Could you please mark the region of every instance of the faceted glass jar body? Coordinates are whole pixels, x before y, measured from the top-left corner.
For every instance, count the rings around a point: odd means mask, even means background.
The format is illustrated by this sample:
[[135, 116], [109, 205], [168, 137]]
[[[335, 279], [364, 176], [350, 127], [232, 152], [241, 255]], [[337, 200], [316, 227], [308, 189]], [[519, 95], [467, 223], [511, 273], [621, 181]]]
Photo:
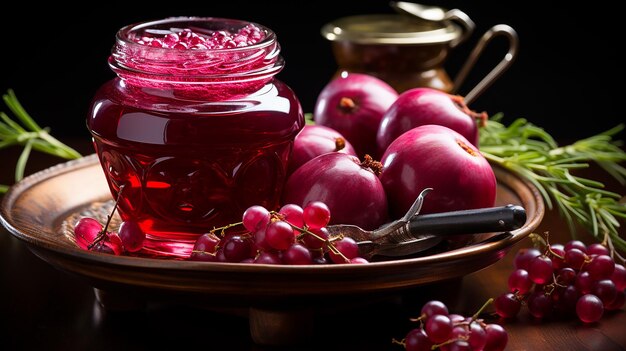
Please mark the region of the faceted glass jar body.
[[[121, 191], [118, 211], [123, 220], [134, 218], [148, 235], [143, 253], [179, 257], [188, 257], [197, 236], [214, 228], [241, 221], [242, 213], [251, 205], [262, 205], [269, 209], [277, 209], [286, 175], [286, 167], [294, 138], [304, 125], [303, 114], [298, 99], [290, 88], [273, 77], [284, 67], [273, 31], [255, 24], [263, 36], [259, 41], [236, 47], [230, 43], [192, 49], [157, 47], [171, 39], [173, 33], [182, 40], [185, 33], [182, 29], [190, 28], [208, 38], [231, 33], [230, 39], [252, 24], [242, 21], [213, 18], [175, 18], [129, 26], [120, 30], [109, 63], [118, 76], [104, 84], [95, 95], [87, 120], [95, 147], [114, 199]], [[152, 46], [148, 41], [162, 40]]]

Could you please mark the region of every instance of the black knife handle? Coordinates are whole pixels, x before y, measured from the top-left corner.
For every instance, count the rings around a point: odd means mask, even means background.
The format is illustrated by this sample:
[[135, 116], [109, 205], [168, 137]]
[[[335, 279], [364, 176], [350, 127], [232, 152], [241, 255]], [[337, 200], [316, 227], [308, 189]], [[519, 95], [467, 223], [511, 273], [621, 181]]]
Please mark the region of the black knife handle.
[[422, 234], [445, 235], [474, 234], [481, 233], [509, 231], [517, 229], [524, 225], [526, 221], [526, 213], [524, 208], [520, 206], [510, 204], [505, 206], [486, 208], [456, 211], [419, 215], [412, 218], [409, 223], [409, 230], [413, 235]]

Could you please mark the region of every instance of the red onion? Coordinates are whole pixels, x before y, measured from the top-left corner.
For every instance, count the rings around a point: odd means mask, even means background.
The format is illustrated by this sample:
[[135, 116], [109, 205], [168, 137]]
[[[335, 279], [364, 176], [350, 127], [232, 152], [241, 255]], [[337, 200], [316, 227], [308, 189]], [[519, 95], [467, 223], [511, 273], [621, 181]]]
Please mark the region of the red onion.
[[362, 163], [357, 157], [341, 153], [328, 153], [316, 157], [301, 166], [288, 178], [283, 195], [283, 203], [291, 203], [304, 207], [312, 201], [321, 201], [327, 205], [331, 212], [330, 224], [350, 224], [357, 225], [365, 229], [374, 229], [385, 223], [388, 217], [387, 212], [387, 201], [383, 187], [376, 173], [380, 168], [380, 163], [368, 157]]
[[488, 117], [484, 112], [480, 114], [470, 110], [465, 104], [462, 97], [451, 95], [435, 89], [421, 87], [408, 90], [401, 94], [383, 116], [377, 134], [376, 140], [380, 154], [398, 137], [403, 133], [411, 129], [422, 125], [431, 124], [442, 125], [454, 130], [464, 136], [472, 144], [478, 147], [478, 130], [476, 118], [484, 119]]
[[379, 125], [384, 113], [398, 97], [398, 93], [388, 84], [382, 80], [371, 75], [344, 72], [341, 76], [328, 83], [323, 89], [318, 97], [314, 110], [314, 119], [317, 124], [333, 128], [346, 137], [355, 149], [358, 156], [362, 157], [366, 154], [377, 157], [376, 136]]
[[381, 160], [383, 167], [380, 177], [390, 205], [390, 213], [393, 220], [402, 217], [424, 188], [434, 188], [426, 197], [421, 213], [431, 213], [489, 207], [494, 206], [496, 195], [496, 178], [490, 164], [473, 144], [460, 134], [447, 127], [436, 125], [425, 125], [410, 130], [399, 137], [388, 147]]
[[319, 155], [331, 152], [339, 152], [356, 156], [356, 153], [352, 145], [347, 141], [345, 137], [335, 130], [331, 128], [319, 125], [305, 125], [304, 127], [295, 138], [294, 145], [290, 157], [288, 167], [288, 174], [290, 174], [306, 162]]

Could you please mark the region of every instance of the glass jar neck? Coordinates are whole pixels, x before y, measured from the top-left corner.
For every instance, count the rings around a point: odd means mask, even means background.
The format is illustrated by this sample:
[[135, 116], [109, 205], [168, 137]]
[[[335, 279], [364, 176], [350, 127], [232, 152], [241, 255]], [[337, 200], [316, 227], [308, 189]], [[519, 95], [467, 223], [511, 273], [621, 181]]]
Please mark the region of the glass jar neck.
[[284, 62], [280, 54], [280, 47], [273, 32], [265, 27], [255, 24], [263, 33], [263, 39], [248, 46], [229, 48], [193, 49], [180, 49], [147, 45], [142, 40], [148, 35], [164, 35], [164, 33], [181, 33], [181, 29], [190, 28], [207, 33], [219, 31], [234, 31], [251, 23], [243, 21], [215, 18], [172, 18], [164, 20], [130, 25], [119, 30], [109, 61], [112, 70], [129, 85], [141, 88], [152, 88], [174, 90], [178, 93], [190, 92], [194, 95], [203, 92], [208, 95], [218, 94], [222, 98], [229, 95], [240, 95], [256, 91], [274, 77], [284, 67]]

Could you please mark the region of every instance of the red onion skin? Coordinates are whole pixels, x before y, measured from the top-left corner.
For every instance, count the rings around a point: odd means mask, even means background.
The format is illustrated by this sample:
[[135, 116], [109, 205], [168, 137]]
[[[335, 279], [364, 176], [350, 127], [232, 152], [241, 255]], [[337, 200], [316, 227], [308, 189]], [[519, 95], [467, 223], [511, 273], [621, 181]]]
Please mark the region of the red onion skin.
[[403, 216], [424, 188], [433, 188], [426, 196], [421, 213], [435, 213], [447, 211], [492, 207], [495, 203], [497, 182], [490, 164], [475, 147], [460, 134], [446, 127], [437, 125], [425, 125], [410, 130], [396, 139], [387, 149], [381, 160], [383, 167], [380, 177], [390, 205], [390, 214], [393, 220]]
[[288, 178], [283, 195], [283, 203], [293, 203], [303, 207], [311, 201], [322, 201], [329, 207], [331, 214], [330, 224], [352, 224], [368, 230], [374, 229], [385, 223], [388, 218], [386, 195], [379, 179], [369, 168], [363, 168], [359, 159], [353, 156], [341, 153], [330, 153], [318, 156], [301, 166]]
[[[343, 135], [331, 128], [319, 125], [305, 125], [304, 127], [295, 138], [294, 145], [289, 159], [288, 170], [288, 174], [292, 173], [303, 164], [315, 157], [330, 152], [338, 152], [356, 156], [356, 152], [352, 146]], [[344, 143], [343, 148], [337, 151], [337, 139], [342, 139]]]
[[435, 89], [421, 87], [408, 90], [402, 93], [390, 107], [383, 116], [377, 133], [376, 140], [378, 151], [381, 155], [392, 142], [403, 133], [421, 125], [432, 124], [442, 125], [454, 130], [461, 134], [473, 145], [478, 146], [478, 128], [475, 118], [466, 106], [464, 111], [455, 100], [461, 99]]
[[[398, 92], [388, 84], [380, 79], [370, 75], [357, 73], [345, 73], [334, 79], [323, 88], [317, 99], [314, 110], [314, 119], [317, 124], [333, 128], [347, 138], [361, 158], [368, 154], [376, 159], [377, 155], [376, 136], [382, 117], [387, 110], [398, 97]], [[355, 104], [353, 108], [347, 108], [341, 99], [347, 99]]]

